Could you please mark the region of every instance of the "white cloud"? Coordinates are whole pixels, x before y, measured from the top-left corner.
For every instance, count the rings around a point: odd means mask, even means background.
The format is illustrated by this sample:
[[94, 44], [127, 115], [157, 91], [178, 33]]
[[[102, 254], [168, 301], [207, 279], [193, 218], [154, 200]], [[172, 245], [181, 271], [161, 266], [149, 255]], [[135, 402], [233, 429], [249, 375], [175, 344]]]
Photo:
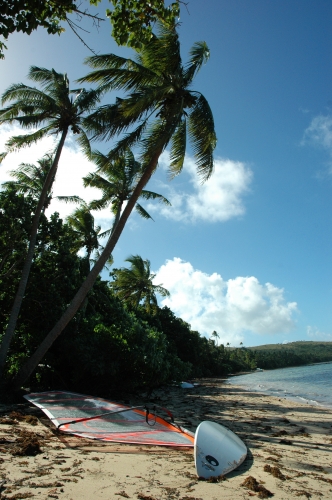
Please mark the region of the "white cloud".
[[[253, 173], [247, 165], [241, 162], [237, 162], [227, 159], [216, 159], [214, 172], [210, 179], [202, 185], [196, 171], [196, 167], [193, 159], [189, 158], [185, 162], [183, 175], [189, 175], [189, 184], [191, 188], [190, 192], [176, 189], [172, 185], [164, 184], [162, 186], [163, 192], [173, 205], [170, 207], [150, 204], [147, 209], [153, 212], [157, 211], [162, 215], [168, 218], [187, 223], [202, 220], [210, 222], [223, 222], [235, 217], [242, 216], [245, 212], [245, 207], [243, 203], [243, 196], [248, 193], [250, 184], [252, 181]], [[168, 165], [169, 159], [167, 154], [163, 154], [160, 162], [162, 166]]]
[[305, 130], [304, 135], [302, 142], [304, 144], [309, 143], [316, 146], [321, 147], [327, 150], [332, 154], [332, 116], [318, 115], [312, 119], [311, 123], [307, 129]]
[[332, 341], [332, 334], [328, 334], [323, 332], [320, 332], [316, 326], [307, 326], [307, 335], [310, 339], [318, 341]]
[[156, 273], [155, 284], [160, 284], [170, 291], [172, 297], [161, 300], [161, 306], [166, 305], [179, 317], [191, 324], [192, 329], [197, 330], [208, 337], [214, 329], [220, 336], [220, 342], [238, 343], [243, 340], [246, 331], [258, 334], [274, 334], [290, 332], [295, 326], [294, 315], [297, 311], [297, 304], [293, 302], [286, 302], [283, 290], [269, 283], [261, 285], [256, 277], [239, 277], [225, 281], [217, 272], [209, 275], [199, 270], [195, 270], [189, 262], [185, 262], [178, 258], [166, 261]]
[[[100, 197], [100, 191], [94, 188], [84, 188], [82, 178], [90, 172], [94, 170], [94, 165], [88, 161], [79, 149], [72, 137], [69, 136], [66, 142], [61, 155], [59, 163], [58, 172], [54, 183], [53, 192], [54, 197], [59, 196], [67, 196], [72, 195], [79, 196], [87, 202]], [[13, 180], [8, 171], [14, 170], [22, 163], [35, 163], [47, 153], [53, 151], [57, 140], [51, 137], [47, 137], [32, 146], [21, 149], [20, 151], [8, 154], [0, 166], [0, 184], [8, 180]], [[56, 211], [64, 218], [73, 212], [76, 205], [71, 203], [66, 203], [53, 199], [47, 213], [50, 214]], [[2, 126], [0, 130], [0, 152], [5, 151], [5, 143], [12, 135], [22, 135], [22, 130], [18, 127]], [[110, 214], [110, 210], [106, 209], [102, 211], [94, 212], [96, 223], [101, 225], [103, 229], [107, 229], [111, 226], [113, 217]]]
[[328, 173], [332, 174], [332, 115], [318, 115], [312, 119], [311, 123], [304, 133], [301, 145], [306, 145], [308, 144], [326, 151], [330, 157], [328, 163]]
[[[249, 186], [252, 180], [252, 171], [244, 163], [227, 160], [217, 159], [215, 163], [215, 170], [211, 178], [202, 185], [197, 175], [194, 161], [189, 158], [185, 162], [183, 181], [186, 185], [186, 193], [180, 188], [175, 189], [171, 184], [163, 184], [161, 191], [172, 203], [171, 207], [153, 202], [142, 204], [147, 211], [153, 213], [159, 212], [162, 216], [178, 221], [193, 222], [201, 220], [213, 222], [224, 221], [243, 215], [245, 211], [243, 197], [249, 190]], [[53, 191], [54, 196], [74, 195], [79, 196], [88, 202], [101, 196], [97, 189], [83, 188], [82, 177], [94, 170], [94, 165], [86, 159], [77, 146], [73, 138], [69, 137], [66, 141], [60, 160]], [[56, 144], [55, 140], [51, 137], [47, 137], [36, 144], [7, 156], [0, 166], [0, 184], [11, 178], [8, 172], [15, 169], [22, 163], [34, 163], [45, 154], [53, 150]], [[22, 134], [22, 129], [15, 126], [2, 126], [0, 130], [0, 152], [5, 151], [5, 143], [11, 136]], [[68, 216], [73, 210], [75, 205], [61, 202], [53, 199], [47, 213], [59, 212], [62, 218]], [[112, 222], [109, 209], [94, 213], [97, 223], [101, 225], [103, 229], [109, 228]], [[160, 160], [160, 165], [163, 169], [168, 165], [169, 159], [168, 153], [164, 153]], [[135, 227], [135, 221], [130, 217], [130, 226]], [[192, 188], [188, 194], [188, 186]]]

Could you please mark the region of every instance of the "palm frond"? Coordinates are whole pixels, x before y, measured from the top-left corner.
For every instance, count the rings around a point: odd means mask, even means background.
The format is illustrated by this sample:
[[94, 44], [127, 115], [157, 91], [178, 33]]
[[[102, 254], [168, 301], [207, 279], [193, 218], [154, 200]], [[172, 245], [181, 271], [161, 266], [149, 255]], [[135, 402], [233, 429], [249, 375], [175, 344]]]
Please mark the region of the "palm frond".
[[87, 112], [92, 109], [96, 107], [96, 106], [100, 100], [101, 96], [101, 92], [97, 89], [98, 90], [90, 90], [80, 89], [79, 93], [74, 100], [74, 104], [77, 110], [79, 110], [79, 115]]
[[92, 200], [89, 204], [89, 209], [92, 210], [101, 210], [105, 208], [110, 204], [110, 200], [108, 198], [104, 197], [98, 200]]
[[21, 148], [26, 146], [30, 146], [31, 144], [36, 142], [47, 135], [50, 131], [50, 127], [44, 127], [30, 134], [15, 136], [11, 137], [7, 142], [6, 145], [8, 152], [17, 150]]
[[133, 121], [138, 120], [152, 110], [157, 108], [161, 102], [170, 94], [173, 92], [173, 86], [167, 81], [166, 84], [157, 86], [142, 87], [139, 91], [131, 93], [129, 97], [121, 100], [119, 104], [119, 110], [125, 118], [129, 118]]
[[158, 22], [158, 35], [152, 38], [150, 42], [143, 47], [139, 54], [139, 58], [138, 59], [142, 65], [159, 75], [174, 75], [181, 71], [182, 67], [180, 51], [180, 47], [178, 35], [174, 27], [167, 26], [164, 24]]
[[8, 152], [4, 152], [0, 153], [0, 165], [1, 163], [5, 158], [7, 156]]
[[188, 118], [188, 126], [189, 138], [192, 145], [196, 162], [198, 173], [202, 180], [202, 182], [206, 181], [211, 175], [213, 171], [214, 162], [213, 161], [213, 152], [215, 148], [217, 140], [216, 137], [212, 112], [208, 103], [202, 94], [199, 95]]
[[153, 192], [145, 190], [142, 190], [140, 197], [145, 199], [148, 200], [152, 199], [154, 200], [156, 199], [161, 202], [168, 206], [171, 206], [171, 204], [163, 195]]
[[132, 123], [132, 119], [127, 119], [120, 113], [118, 102], [117, 104], [100, 106], [97, 110], [81, 120], [82, 125], [88, 133], [92, 134], [92, 140], [110, 140], [115, 135], [117, 135], [129, 128]]
[[136, 203], [135, 208], [136, 210], [142, 218], [147, 219], [153, 219], [150, 215], [140, 204]]
[[19, 84], [14, 84], [4, 91], [2, 95], [2, 104], [12, 100], [17, 99], [17, 107], [23, 107], [24, 105], [29, 103], [32, 104], [40, 102], [50, 102], [50, 97], [42, 91], [34, 87], [30, 87], [21, 83]]
[[86, 158], [90, 160], [92, 154], [90, 141], [84, 130], [81, 128], [80, 127], [80, 132], [78, 135], [77, 139], [76, 139], [82, 149], [83, 152], [86, 157]]
[[44, 87], [54, 83], [54, 81], [63, 79], [63, 78], [67, 76], [56, 72], [54, 69], [50, 70], [48, 69], [35, 66], [31, 66], [29, 70], [28, 77], [31, 80], [40, 83], [42, 87]]
[[155, 285], [154, 288], [155, 292], [159, 294], [164, 297], [170, 297], [170, 295], [171, 295], [169, 291], [160, 285]]
[[185, 68], [184, 73], [184, 80], [186, 85], [189, 85], [202, 66], [203, 64], [207, 62], [210, 56], [210, 52], [208, 47], [205, 41], [199, 41], [194, 44], [189, 53], [190, 55], [189, 60]]
[[142, 141], [141, 140], [142, 150], [140, 160], [142, 164], [142, 168], [149, 164], [154, 155], [155, 155], [158, 151], [160, 155], [166, 148], [176, 128], [177, 124], [176, 119], [169, 122], [165, 120], [157, 120], [153, 122], [147, 131]]
[[179, 124], [175, 132], [172, 137], [171, 141], [170, 158], [170, 162], [169, 171], [171, 179], [178, 175], [182, 170], [184, 162], [186, 149], [186, 133], [187, 127], [186, 118], [184, 117]]
[[70, 196], [57, 196], [56, 199], [60, 201], [62, 201], [66, 203], [80, 203], [80, 204], [84, 203], [84, 200], [78, 196], [74, 195]]
[[135, 145], [140, 141], [145, 130], [147, 125], [148, 120], [144, 120], [137, 128], [128, 134], [122, 139], [116, 143], [115, 147], [109, 152], [108, 157], [110, 161], [111, 161], [117, 158]]

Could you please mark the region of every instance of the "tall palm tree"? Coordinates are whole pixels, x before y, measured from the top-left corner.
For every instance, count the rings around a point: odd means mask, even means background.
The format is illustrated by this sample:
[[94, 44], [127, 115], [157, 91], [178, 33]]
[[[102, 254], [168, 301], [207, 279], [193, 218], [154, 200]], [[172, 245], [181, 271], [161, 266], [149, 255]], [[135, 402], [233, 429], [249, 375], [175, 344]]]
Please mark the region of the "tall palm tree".
[[54, 69], [50, 70], [32, 66], [28, 75], [31, 80], [40, 84], [41, 89], [20, 84], [15, 84], [6, 90], [2, 96], [2, 104], [12, 102], [9, 106], [0, 110], [0, 124], [17, 122], [25, 129], [37, 129], [30, 133], [13, 137], [7, 142], [7, 152], [12, 151], [31, 144], [48, 135], [56, 135], [60, 136], [55, 152], [52, 165], [47, 174], [34, 215], [30, 237], [29, 247], [24, 265], [20, 282], [14, 301], [7, 328], [0, 349], [0, 378], [3, 371], [8, 350], [15, 331], [17, 321], [24, 295], [32, 262], [40, 216], [55, 177], [60, 156], [69, 130], [78, 135], [78, 141], [85, 150], [89, 152], [89, 141], [82, 125], [82, 120], [87, 112], [91, 112], [99, 100], [100, 92], [95, 90], [87, 91], [83, 89], [71, 90], [69, 86], [69, 81], [66, 74], [57, 73]]
[[[31, 357], [21, 369], [15, 379], [14, 385], [19, 387], [29, 376], [75, 314], [96, 279], [108, 257], [112, 252], [141, 193], [157, 167], [161, 154], [170, 143], [170, 172], [172, 176], [177, 175], [182, 169], [185, 155], [187, 131], [195, 156], [198, 173], [203, 181], [207, 180], [213, 172], [213, 153], [216, 143], [216, 138], [212, 113], [207, 101], [202, 94], [191, 89], [193, 79], [203, 64], [209, 57], [209, 51], [205, 42], [196, 42], [190, 52], [189, 61], [185, 67], [181, 63], [179, 39], [175, 28], [161, 27], [159, 36], [153, 37], [150, 43], [144, 47], [137, 57], [137, 61], [121, 58], [113, 54], [89, 58], [89, 64], [98, 69], [80, 81], [100, 82], [100, 91], [122, 89], [130, 92], [127, 98], [118, 99], [115, 105], [102, 107], [100, 111], [90, 115], [89, 121], [86, 125], [89, 130], [94, 131], [95, 137], [107, 138], [119, 133], [129, 131], [117, 144], [108, 158], [112, 161], [134, 144], [140, 145], [142, 150], [140, 160], [142, 165], [140, 177], [100, 257], [63, 315]], [[137, 128], [131, 129], [137, 120], [141, 120]]]
[[[50, 154], [46, 154], [43, 158], [37, 161], [38, 165], [22, 163], [18, 168], [10, 172], [11, 176], [15, 178], [15, 181], [8, 181], [3, 183], [2, 186], [6, 188], [11, 187], [15, 188], [16, 192], [30, 195], [38, 202], [49, 171], [53, 163], [53, 156]], [[82, 201], [78, 196], [61, 196], [53, 197], [52, 186], [51, 186], [46, 196], [42, 210], [43, 214], [54, 198], [60, 201], [71, 202], [77, 203]]]
[[158, 306], [156, 294], [157, 293], [164, 297], [170, 296], [170, 292], [160, 285], [154, 285], [153, 280], [156, 275], [151, 273], [149, 260], [144, 260], [138, 255], [133, 255], [124, 260], [131, 264], [131, 268], [123, 268], [114, 270], [113, 273], [114, 281], [110, 283], [110, 285], [120, 299], [134, 307], [137, 307], [142, 301], [145, 308], [149, 313]]

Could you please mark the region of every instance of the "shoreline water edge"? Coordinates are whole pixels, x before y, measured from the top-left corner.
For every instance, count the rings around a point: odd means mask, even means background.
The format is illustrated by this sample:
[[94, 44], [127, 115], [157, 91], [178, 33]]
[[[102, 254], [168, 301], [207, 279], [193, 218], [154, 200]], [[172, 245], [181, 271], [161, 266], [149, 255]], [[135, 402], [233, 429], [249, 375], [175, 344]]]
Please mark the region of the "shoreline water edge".
[[[1, 499], [36, 497], [40, 499], [58, 498], [64, 500], [107, 499], [128, 498], [144, 500], [211, 500], [223, 499], [230, 500], [252, 497], [265, 498], [272, 496], [275, 500], [299, 498], [332, 498], [332, 411], [327, 408], [303, 404], [257, 392], [222, 379], [203, 379], [192, 389], [184, 390], [178, 387], [166, 387], [153, 392], [151, 400], [171, 410], [177, 423], [194, 432], [202, 420], [210, 420], [227, 426], [243, 440], [248, 449], [247, 458], [240, 467], [216, 482], [200, 481], [196, 474], [192, 449], [176, 450], [164, 448], [112, 444], [69, 436], [57, 431], [41, 411], [27, 404], [23, 404], [10, 409], [1, 407], [0, 424], [0, 449]], [[35, 437], [36, 455], [24, 455], [23, 444], [29, 435]], [[143, 395], [132, 399], [131, 404], [141, 403], [144, 399]]]
[[332, 409], [332, 362], [325, 362], [293, 367], [280, 368], [271, 370], [264, 370], [258, 369], [255, 371], [243, 373], [235, 374], [226, 380], [226, 383], [239, 385], [246, 389], [249, 388], [254, 391], [269, 395], [283, 398], [304, 404], [309, 404], [315, 406], [322, 406], [326, 408]]

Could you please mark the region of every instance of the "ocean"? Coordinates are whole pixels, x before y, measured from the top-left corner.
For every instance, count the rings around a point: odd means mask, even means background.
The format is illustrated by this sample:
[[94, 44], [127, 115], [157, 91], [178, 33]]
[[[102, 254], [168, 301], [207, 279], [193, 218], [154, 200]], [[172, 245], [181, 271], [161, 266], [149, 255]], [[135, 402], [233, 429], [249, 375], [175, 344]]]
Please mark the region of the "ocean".
[[332, 362], [311, 365], [271, 370], [257, 371], [245, 375], [233, 376], [226, 382], [244, 387], [243, 388], [265, 393], [266, 394], [289, 399], [301, 403], [327, 407], [332, 409]]

